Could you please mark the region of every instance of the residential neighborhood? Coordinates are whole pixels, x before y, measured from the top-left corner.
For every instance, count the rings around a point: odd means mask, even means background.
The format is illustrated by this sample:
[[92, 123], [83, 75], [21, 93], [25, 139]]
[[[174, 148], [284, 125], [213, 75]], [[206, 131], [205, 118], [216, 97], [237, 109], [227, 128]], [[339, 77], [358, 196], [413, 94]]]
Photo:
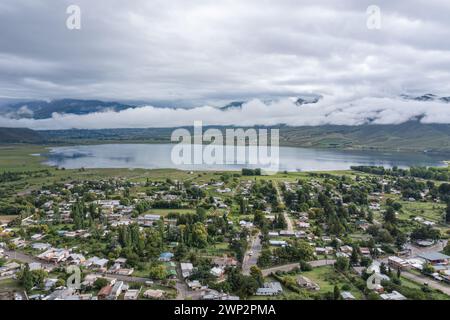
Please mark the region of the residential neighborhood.
[[[0, 298], [12, 299], [65, 300], [158, 300], [317, 299], [365, 300], [448, 299], [450, 292], [450, 248], [447, 242], [450, 230], [445, 215], [449, 193], [448, 184], [403, 177], [362, 173], [367, 168], [356, 168], [349, 174], [312, 173], [265, 176], [248, 170], [237, 173], [186, 173], [185, 179], [140, 179], [74, 180], [62, 183], [54, 182], [23, 195], [11, 197], [15, 204], [23, 206], [23, 212], [15, 219], [0, 226]], [[372, 286], [368, 284], [373, 276], [381, 280]]]

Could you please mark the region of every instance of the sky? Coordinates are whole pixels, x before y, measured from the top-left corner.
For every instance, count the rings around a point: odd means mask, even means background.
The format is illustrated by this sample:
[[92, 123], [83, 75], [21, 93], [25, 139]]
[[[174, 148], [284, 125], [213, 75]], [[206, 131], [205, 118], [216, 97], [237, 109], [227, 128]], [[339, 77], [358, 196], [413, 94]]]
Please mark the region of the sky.
[[[0, 5], [0, 99], [49, 99], [70, 98], [149, 102], [146, 107], [117, 114], [109, 113], [81, 116], [54, 115], [52, 119], [40, 121], [15, 121], [0, 116], [0, 125], [45, 128], [97, 127], [102, 126], [127, 127], [185, 124], [193, 119], [203, 120], [208, 124], [271, 124], [276, 122], [313, 125], [328, 123], [341, 124], [361, 124], [370, 119], [380, 123], [396, 123], [416, 117], [429, 122], [449, 122], [449, 104], [406, 102], [398, 98], [401, 94], [420, 95], [427, 93], [450, 97], [450, 2], [446, 0], [401, 0], [397, 1], [333, 0], [224, 0], [220, 1], [192, 0], [139, 0], [131, 1], [109, 0], [1, 0]], [[81, 30], [71, 30], [66, 27], [68, 5], [77, 5], [81, 10]], [[285, 98], [309, 94], [323, 96], [319, 105], [298, 107]], [[250, 100], [243, 109], [219, 113], [213, 107], [234, 100]], [[372, 17], [366, 11], [371, 4], [380, 8], [380, 29], [369, 29], [367, 23]], [[152, 107], [152, 100], [163, 104], [197, 107], [191, 110], [166, 110]], [[277, 102], [268, 106], [261, 101], [277, 96]]]

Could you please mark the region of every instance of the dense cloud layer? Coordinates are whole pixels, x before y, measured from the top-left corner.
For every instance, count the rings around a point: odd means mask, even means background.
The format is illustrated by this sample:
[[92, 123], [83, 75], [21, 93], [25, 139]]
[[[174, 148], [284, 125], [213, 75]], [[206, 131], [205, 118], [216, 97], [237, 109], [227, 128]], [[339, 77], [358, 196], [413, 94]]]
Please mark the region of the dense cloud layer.
[[83, 129], [112, 128], [193, 126], [194, 121], [203, 121], [203, 125], [233, 125], [244, 126], [285, 124], [295, 126], [311, 126], [328, 124], [347, 125], [359, 125], [367, 123], [380, 124], [396, 124], [419, 119], [424, 123], [450, 123], [449, 104], [440, 102], [423, 102], [389, 98], [369, 98], [353, 99], [349, 102], [329, 97], [325, 97], [316, 104], [311, 104], [299, 106], [289, 99], [284, 99], [267, 104], [259, 100], [253, 100], [243, 105], [241, 109], [232, 109], [225, 111], [209, 106], [187, 109], [156, 108], [151, 106], [117, 112], [96, 113], [85, 115], [68, 115], [54, 114], [51, 119], [36, 120], [28, 119], [14, 120], [6, 118], [0, 118], [0, 127], [27, 127], [35, 129], [69, 129], [74, 128]]
[[[134, 1], [104, 0], [93, 1], [85, 0], [2, 0], [0, 4], [0, 98], [34, 99], [77, 98], [94, 98], [112, 100], [166, 101], [168, 105], [189, 101], [188, 105], [220, 105], [224, 101], [256, 98], [283, 97], [314, 93], [328, 97], [316, 106], [304, 106], [301, 110], [287, 101], [268, 107], [254, 100], [241, 111], [228, 112], [226, 116], [211, 108], [205, 107], [188, 111], [159, 110], [151, 107], [114, 114], [100, 114], [85, 116], [55, 116], [52, 120], [15, 122], [2, 119], [2, 125], [23, 124], [36, 128], [67, 127], [96, 127], [100, 124], [109, 127], [179, 125], [199, 119], [209, 123], [268, 124], [279, 122], [298, 124], [344, 123], [358, 124], [372, 118], [381, 123], [393, 123], [424, 114], [423, 121], [448, 121], [449, 113], [445, 106], [437, 103], [420, 104], [391, 99], [405, 93], [418, 95], [430, 92], [443, 96], [450, 96], [450, 1], [444, 0], [375, 1], [381, 9], [381, 30], [368, 30], [366, 10], [373, 0], [336, 1], [332, 0], [230, 0], [218, 1], [196, 0], [138, 0]], [[82, 30], [72, 32], [66, 28], [66, 7], [72, 4], [80, 5], [82, 14]]]

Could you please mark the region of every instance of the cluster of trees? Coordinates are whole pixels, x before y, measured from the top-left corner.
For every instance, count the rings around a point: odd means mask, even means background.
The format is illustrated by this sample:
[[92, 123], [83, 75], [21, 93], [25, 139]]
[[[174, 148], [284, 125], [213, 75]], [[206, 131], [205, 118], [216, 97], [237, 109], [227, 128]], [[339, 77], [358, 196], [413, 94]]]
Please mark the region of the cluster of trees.
[[392, 169], [381, 167], [383, 166], [352, 166], [351, 169], [357, 171], [373, 174], [380, 175], [386, 175], [400, 177], [415, 177], [419, 178], [435, 180], [444, 181], [449, 181], [450, 177], [449, 172], [447, 168], [423, 167], [412, 167], [408, 169], [401, 169], [397, 167], [393, 167]]
[[263, 199], [267, 201], [275, 210], [279, 209], [279, 204], [277, 196], [277, 191], [272, 181], [258, 181], [257, 183], [253, 184], [252, 189], [252, 193], [255, 197], [257, 199]]
[[256, 267], [252, 267], [250, 271], [250, 275], [244, 275], [236, 268], [230, 268], [226, 270], [227, 277], [226, 281], [222, 282], [219, 284], [211, 284], [210, 287], [225, 292], [234, 294], [238, 296], [242, 299], [248, 298], [250, 296], [254, 295], [259, 287], [263, 285], [263, 279], [262, 274], [260, 269]]
[[198, 207], [195, 214], [184, 214], [178, 215], [177, 221], [178, 233], [178, 241], [184, 245], [190, 247], [203, 248], [208, 245], [208, 231], [205, 224], [207, 217], [207, 212], [203, 207]]
[[0, 174], [0, 183], [13, 182], [21, 180], [25, 178], [32, 177], [42, 177], [51, 176], [51, 172], [47, 169], [43, 169], [45, 170], [29, 171], [20, 171], [22, 172], [16, 171], [15, 172], [5, 171]]
[[414, 240], [436, 240], [440, 238], [440, 231], [437, 229], [435, 229], [430, 226], [423, 226], [416, 228], [411, 234], [411, 239]]
[[242, 176], [261, 176], [261, 169], [257, 168], [258, 169], [253, 169], [243, 168], [242, 171]]
[[43, 288], [45, 279], [47, 278], [48, 274], [46, 271], [42, 270], [35, 270], [31, 271], [28, 264], [25, 264], [25, 265], [20, 272], [19, 272], [17, 277], [23, 287], [25, 288], [26, 292], [30, 292], [34, 287]]
[[314, 257], [314, 250], [306, 241], [302, 240], [295, 240], [290, 242], [287, 246], [275, 249], [272, 253], [268, 248], [263, 249], [257, 263], [261, 267], [266, 267], [274, 265], [280, 265], [290, 263], [311, 261]]

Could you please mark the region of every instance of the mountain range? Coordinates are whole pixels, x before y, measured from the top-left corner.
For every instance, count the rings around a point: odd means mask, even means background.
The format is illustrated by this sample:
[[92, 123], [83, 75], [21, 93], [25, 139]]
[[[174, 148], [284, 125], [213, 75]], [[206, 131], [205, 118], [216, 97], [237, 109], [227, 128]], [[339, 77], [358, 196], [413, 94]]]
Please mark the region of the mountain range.
[[[15, 119], [27, 118], [32, 119], [44, 119], [51, 118], [53, 113], [64, 114], [72, 114], [83, 115], [93, 113], [111, 111], [117, 112], [132, 108], [138, 108], [143, 105], [147, 104], [143, 103], [138, 104], [93, 100], [64, 99], [49, 101], [37, 100], [22, 102], [7, 103], [0, 106], [0, 115], [8, 118]], [[403, 99], [426, 102], [435, 101], [450, 103], [450, 97], [440, 97], [433, 94], [426, 94], [419, 96], [401, 95]], [[321, 96], [315, 95], [306, 95], [308, 96], [294, 97], [289, 98], [298, 106], [309, 104], [314, 104], [321, 100]], [[251, 99], [232, 101], [223, 106], [218, 108], [224, 111], [235, 109], [241, 109], [244, 104], [251, 100]], [[263, 100], [264, 103], [270, 105], [276, 98]], [[152, 105], [150, 102], [147, 105]]]
[[131, 108], [136, 108], [137, 106], [114, 102], [107, 102], [96, 100], [61, 99], [61, 100], [44, 101], [40, 100], [8, 104], [7, 104], [0, 108], [0, 114], [9, 118], [16, 119], [24, 118], [41, 119], [51, 118], [53, 113], [68, 114], [76, 114], [80, 115], [98, 112], [113, 111], [117, 112]]

